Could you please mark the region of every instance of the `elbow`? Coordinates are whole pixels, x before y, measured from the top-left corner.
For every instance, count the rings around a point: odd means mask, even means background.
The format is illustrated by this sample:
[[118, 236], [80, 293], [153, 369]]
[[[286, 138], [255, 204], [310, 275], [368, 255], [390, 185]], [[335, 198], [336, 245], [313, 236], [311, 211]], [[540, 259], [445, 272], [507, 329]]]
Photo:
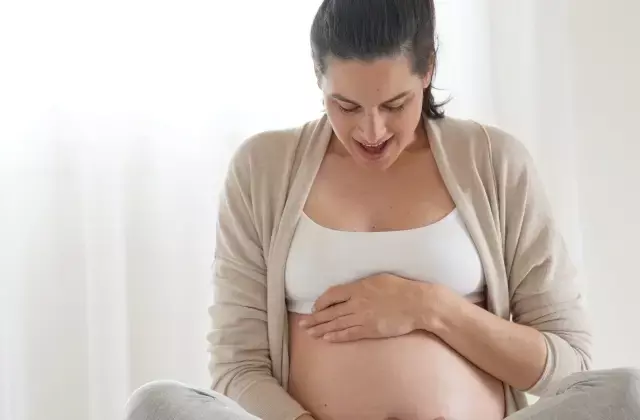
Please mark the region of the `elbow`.
[[210, 388], [214, 391], [218, 393], [222, 394], [226, 396], [230, 396], [229, 393], [230, 386], [233, 382], [233, 378], [228, 375], [217, 375], [213, 374], [215, 375], [211, 375], [211, 384]]
[[235, 378], [238, 376], [238, 372], [231, 368], [226, 368], [220, 364], [215, 364], [211, 363], [209, 369], [211, 380], [211, 384], [210, 388], [214, 391], [223, 395], [230, 396], [229, 391], [233, 383]]
[[562, 335], [547, 333], [553, 339], [549, 341], [554, 345], [556, 352], [561, 359], [558, 364], [564, 376], [575, 373], [591, 370], [593, 365], [592, 352], [592, 337], [590, 332], [586, 330], [585, 331]]
[[254, 383], [266, 379], [273, 379], [270, 366], [256, 363], [227, 365], [218, 363], [210, 367], [211, 377], [211, 389], [234, 400], [238, 400], [245, 390]]
[[547, 353], [546, 364], [540, 377], [536, 383], [529, 389], [524, 392], [526, 392], [539, 397], [547, 394], [555, 389], [555, 385], [567, 377], [575, 373], [590, 370], [592, 366], [592, 361], [590, 340], [567, 340], [554, 333], [544, 332], [547, 349]]
[[593, 362], [591, 354], [581, 349], [574, 347], [572, 347], [575, 352], [576, 356], [577, 364], [579, 365], [576, 371], [579, 372], [591, 370], [593, 366]]

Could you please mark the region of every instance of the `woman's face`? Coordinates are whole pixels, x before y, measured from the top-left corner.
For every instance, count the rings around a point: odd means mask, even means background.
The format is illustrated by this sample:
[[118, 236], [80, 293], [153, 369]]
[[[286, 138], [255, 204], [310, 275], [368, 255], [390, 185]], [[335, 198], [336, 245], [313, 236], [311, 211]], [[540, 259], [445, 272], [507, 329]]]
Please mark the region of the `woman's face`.
[[404, 55], [390, 58], [384, 58], [369, 62], [328, 58], [326, 73], [319, 78], [319, 84], [323, 92], [326, 110], [329, 119], [337, 138], [355, 161], [364, 166], [385, 170], [389, 168], [406, 148], [413, 144], [416, 139], [417, 128], [421, 120], [422, 111], [423, 91], [430, 83], [430, 74], [423, 78], [412, 73], [410, 62]]

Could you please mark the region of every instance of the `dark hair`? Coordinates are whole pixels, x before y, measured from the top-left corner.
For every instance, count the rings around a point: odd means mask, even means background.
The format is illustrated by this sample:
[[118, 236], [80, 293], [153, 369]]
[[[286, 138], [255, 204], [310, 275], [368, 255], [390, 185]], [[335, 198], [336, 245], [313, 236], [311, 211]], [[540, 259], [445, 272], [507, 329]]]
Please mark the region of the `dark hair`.
[[[314, 19], [311, 30], [311, 47], [317, 75], [324, 74], [326, 70], [326, 60], [329, 55], [342, 59], [354, 59], [369, 61], [384, 57], [391, 57], [398, 54], [406, 54], [411, 60], [414, 73], [424, 77], [432, 66], [435, 73], [436, 55], [435, 10], [434, 0], [324, 0], [321, 5]], [[424, 91], [423, 112], [431, 119], [444, 118], [444, 112], [433, 96], [430, 84]]]

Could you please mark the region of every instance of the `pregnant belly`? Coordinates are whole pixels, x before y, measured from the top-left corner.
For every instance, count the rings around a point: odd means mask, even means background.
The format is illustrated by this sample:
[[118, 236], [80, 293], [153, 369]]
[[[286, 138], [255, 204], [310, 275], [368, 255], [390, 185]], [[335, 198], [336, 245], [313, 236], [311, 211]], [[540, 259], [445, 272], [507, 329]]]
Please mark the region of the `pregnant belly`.
[[308, 336], [306, 331], [296, 325], [305, 316], [291, 313], [289, 317], [290, 324], [290, 364], [289, 393], [319, 420], [433, 420], [441, 416], [453, 420], [499, 420], [504, 418], [505, 407], [503, 387], [502, 383], [479, 369], [436, 337], [424, 332], [417, 332], [404, 336], [388, 339], [366, 340], [349, 343], [329, 343]]

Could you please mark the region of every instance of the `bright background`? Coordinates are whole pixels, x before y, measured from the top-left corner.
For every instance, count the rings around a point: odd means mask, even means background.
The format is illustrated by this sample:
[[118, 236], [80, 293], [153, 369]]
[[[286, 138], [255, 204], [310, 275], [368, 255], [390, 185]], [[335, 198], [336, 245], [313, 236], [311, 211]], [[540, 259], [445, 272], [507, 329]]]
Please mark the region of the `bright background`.
[[[308, 29], [319, 0], [175, 1], [127, 0], [26, 0], [0, 3], [0, 415], [1, 420], [111, 420], [120, 418], [128, 394], [147, 381], [164, 378], [208, 386], [206, 342], [216, 199], [229, 156], [240, 141], [258, 131], [300, 124], [321, 114], [322, 104], [315, 85], [308, 44]], [[640, 364], [640, 332], [637, 302], [640, 291], [638, 269], [640, 194], [640, 151], [637, 122], [640, 118], [640, 31], [633, 18], [640, 15], [640, 3], [626, 0], [599, 1], [595, 0], [443, 0], [439, 2], [440, 64], [436, 84], [454, 97], [447, 109], [449, 114], [499, 125], [517, 135], [532, 151], [573, 254], [582, 269], [596, 334], [596, 368]]]

